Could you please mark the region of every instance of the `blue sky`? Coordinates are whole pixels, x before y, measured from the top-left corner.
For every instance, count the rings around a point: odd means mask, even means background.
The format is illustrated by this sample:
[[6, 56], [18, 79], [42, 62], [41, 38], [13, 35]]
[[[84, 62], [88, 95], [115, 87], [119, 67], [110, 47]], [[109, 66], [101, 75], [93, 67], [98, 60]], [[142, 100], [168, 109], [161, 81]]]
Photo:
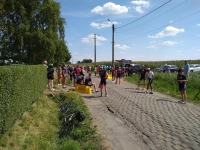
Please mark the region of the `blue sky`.
[[[96, 34], [96, 61], [112, 61], [112, 23], [115, 27], [114, 39], [115, 48], [114, 59], [117, 60], [126, 59], [136, 61], [148, 61], [183, 60], [189, 60], [200, 59], [200, 0], [136, 0], [132, 1], [128, 0], [117, 0], [113, 1], [101, 0], [54, 0], [60, 3], [61, 7], [61, 17], [65, 18], [66, 22], [65, 29], [65, 39], [72, 57], [71, 62], [76, 63], [85, 59], [92, 59], [94, 62], [94, 34]], [[109, 18], [111, 22], [108, 21]]]

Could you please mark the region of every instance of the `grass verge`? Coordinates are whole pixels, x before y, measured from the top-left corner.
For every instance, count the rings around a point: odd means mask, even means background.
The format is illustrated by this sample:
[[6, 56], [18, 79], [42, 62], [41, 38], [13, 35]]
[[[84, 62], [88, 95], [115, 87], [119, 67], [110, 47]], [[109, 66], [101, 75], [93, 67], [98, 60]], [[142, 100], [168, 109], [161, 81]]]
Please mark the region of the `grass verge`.
[[75, 103], [78, 105], [78, 109], [82, 111], [86, 117], [84, 121], [80, 122], [72, 132], [64, 138], [60, 140], [57, 135], [59, 130], [59, 128], [61, 121], [59, 121], [59, 114], [58, 109], [60, 105], [59, 100], [60, 96], [56, 95], [52, 97], [49, 97], [43, 94], [40, 99], [32, 105], [30, 109], [22, 115], [20, 119], [15, 122], [14, 126], [10, 130], [0, 137], [0, 150], [8, 150], [12, 149], [19, 150], [23, 149], [24, 150], [84, 150], [102, 150], [106, 149], [102, 144], [102, 139], [95, 126], [92, 125], [92, 119], [84, 102], [82, 98], [78, 95], [74, 93], [68, 93], [64, 95], [65, 97], [65, 101], [67, 101], [71, 98], [73, 98]]
[[[172, 96], [180, 99], [181, 98], [180, 93], [178, 88], [177, 77], [177, 73], [171, 73], [171, 76], [167, 76], [166, 74], [162, 73], [154, 73], [154, 80], [152, 85], [154, 91], [160, 92], [164, 94]], [[188, 101], [200, 104], [200, 93], [197, 97], [195, 96], [199, 93], [200, 87], [199, 88], [200, 83], [200, 72], [193, 72], [191, 73], [190, 74], [190, 78], [188, 79], [186, 92]], [[139, 76], [136, 74], [125, 78], [124, 80], [135, 84], [138, 84]], [[143, 80], [141, 83], [141, 86], [143, 86]], [[147, 79], [146, 82], [148, 82]]]

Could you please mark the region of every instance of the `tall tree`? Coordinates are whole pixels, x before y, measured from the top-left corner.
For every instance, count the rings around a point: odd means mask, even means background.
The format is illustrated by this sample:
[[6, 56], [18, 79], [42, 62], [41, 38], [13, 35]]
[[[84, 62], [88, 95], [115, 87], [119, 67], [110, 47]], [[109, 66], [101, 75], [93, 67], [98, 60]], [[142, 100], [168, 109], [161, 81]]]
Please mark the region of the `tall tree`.
[[67, 46], [64, 40], [65, 36], [65, 31], [64, 27], [65, 23], [65, 19], [60, 17], [60, 4], [51, 0], [1, 0], [0, 3], [0, 59], [11, 59], [24, 62], [30, 64], [40, 64], [43, 60], [47, 60], [51, 62], [55, 62], [60, 63], [67, 60], [71, 60], [71, 55]]

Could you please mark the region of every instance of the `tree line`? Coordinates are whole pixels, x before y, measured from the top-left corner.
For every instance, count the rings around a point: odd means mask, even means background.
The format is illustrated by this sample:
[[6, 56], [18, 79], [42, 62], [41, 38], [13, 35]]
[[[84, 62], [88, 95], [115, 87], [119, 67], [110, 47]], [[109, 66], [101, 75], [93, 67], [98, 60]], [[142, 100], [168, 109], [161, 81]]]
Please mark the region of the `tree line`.
[[64, 18], [60, 17], [60, 4], [52, 0], [1, 0], [0, 3], [0, 60], [6, 60], [11, 59], [14, 61], [18, 61], [23, 62], [29, 64], [41, 64], [44, 60], [48, 60], [49, 62], [61, 64], [63, 61], [68, 62], [71, 58], [71, 54], [69, 51], [67, 44], [64, 39], [65, 37], [65, 30], [64, 26], [66, 22]]

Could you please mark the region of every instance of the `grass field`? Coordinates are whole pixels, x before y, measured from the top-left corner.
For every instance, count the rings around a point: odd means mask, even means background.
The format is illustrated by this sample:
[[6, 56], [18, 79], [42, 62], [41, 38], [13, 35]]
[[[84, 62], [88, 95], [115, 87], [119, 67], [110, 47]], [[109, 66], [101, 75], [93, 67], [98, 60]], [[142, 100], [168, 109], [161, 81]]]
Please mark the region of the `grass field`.
[[96, 127], [96, 126], [92, 125], [92, 119], [85, 104], [83, 100], [79, 95], [73, 93], [69, 93], [64, 96], [66, 101], [73, 97], [75, 103], [78, 105], [78, 109], [84, 112], [85, 117], [86, 116], [85, 120], [79, 123], [74, 130], [63, 139], [58, 139], [58, 135], [59, 127], [61, 122], [59, 119], [59, 114], [58, 109], [60, 105], [59, 100], [60, 96], [47, 97], [46, 95], [42, 95], [40, 99], [32, 105], [30, 109], [22, 115], [20, 119], [16, 121], [16, 122], [12, 128], [2, 136], [0, 138], [0, 150], [9, 150], [13, 149], [18, 150], [61, 150], [102, 150], [106, 149], [102, 144], [101, 136]]
[[[178, 87], [178, 84], [176, 80], [177, 76], [177, 73], [171, 73], [171, 76], [168, 76], [164, 73], [154, 73], [154, 80], [152, 86], [153, 84], [153, 90], [156, 91], [181, 99], [180, 94]], [[195, 102], [200, 104], [200, 93], [198, 97], [194, 101], [195, 96], [196, 96], [200, 89], [200, 72], [192, 72], [191, 74], [190, 72], [190, 77], [187, 83], [187, 90], [186, 88], [187, 95], [187, 99], [192, 102]], [[139, 79], [139, 78], [138, 74], [136, 74], [125, 78], [124, 80], [130, 82], [137, 84]], [[143, 83], [142, 81], [141, 83]], [[142, 84], [141, 86], [143, 86]]]

